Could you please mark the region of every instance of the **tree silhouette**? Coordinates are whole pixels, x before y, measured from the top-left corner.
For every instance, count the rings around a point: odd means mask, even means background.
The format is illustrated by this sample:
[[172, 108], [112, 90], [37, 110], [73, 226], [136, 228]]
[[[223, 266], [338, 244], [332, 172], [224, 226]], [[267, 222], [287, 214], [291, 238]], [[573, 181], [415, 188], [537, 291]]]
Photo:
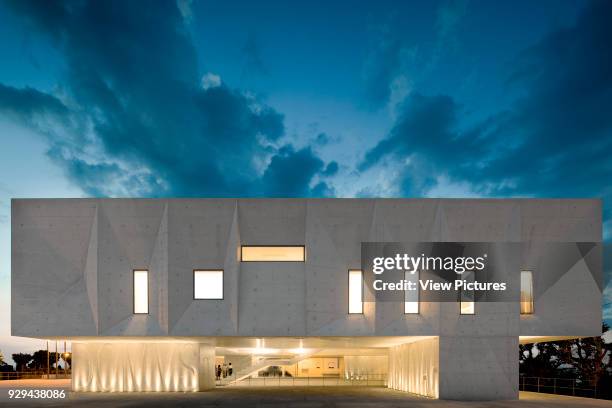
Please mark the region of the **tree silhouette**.
[[31, 354], [23, 353], [16, 353], [11, 355], [16, 364], [16, 371], [24, 371], [24, 368], [25, 370], [27, 364], [31, 361], [33, 357]]
[[[579, 379], [591, 385], [597, 385], [604, 376], [609, 375], [612, 368], [610, 361], [612, 354], [612, 344], [606, 344], [601, 336], [599, 337], [592, 337], [575, 339], [559, 342], [559, 356], [560, 360], [575, 367], [576, 373]], [[603, 334], [610, 328], [604, 322], [602, 329]]]
[[[572, 378], [597, 389], [598, 398], [612, 398], [612, 344], [604, 341], [603, 336], [598, 336], [561, 341], [519, 345], [520, 373], [527, 377]], [[609, 326], [604, 323], [602, 327], [602, 333], [608, 332]]]
[[[29, 368], [36, 369], [47, 369], [47, 350], [37, 350], [32, 356], [32, 361], [28, 365]], [[56, 362], [56, 353], [49, 350], [49, 367], [53, 367]], [[61, 359], [61, 353], [59, 353], [60, 357]]]
[[554, 343], [536, 343], [534, 344], [519, 345], [520, 352], [519, 356], [520, 372], [527, 376], [540, 377], [559, 377], [559, 367], [561, 363], [559, 357], [558, 346]]

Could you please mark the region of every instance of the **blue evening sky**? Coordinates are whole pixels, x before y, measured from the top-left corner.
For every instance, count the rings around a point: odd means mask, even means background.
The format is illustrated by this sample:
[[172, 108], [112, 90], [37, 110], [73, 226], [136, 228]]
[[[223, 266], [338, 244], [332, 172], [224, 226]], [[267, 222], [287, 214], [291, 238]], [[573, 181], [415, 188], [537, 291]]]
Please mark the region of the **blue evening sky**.
[[[10, 337], [10, 198], [112, 196], [179, 197], [599, 197], [604, 199], [604, 238], [612, 238], [612, 51], [612, 1], [342, 1], [153, 1], [0, 1], [0, 349], [6, 355], [43, 344]], [[607, 285], [604, 316], [612, 321], [612, 289]]]

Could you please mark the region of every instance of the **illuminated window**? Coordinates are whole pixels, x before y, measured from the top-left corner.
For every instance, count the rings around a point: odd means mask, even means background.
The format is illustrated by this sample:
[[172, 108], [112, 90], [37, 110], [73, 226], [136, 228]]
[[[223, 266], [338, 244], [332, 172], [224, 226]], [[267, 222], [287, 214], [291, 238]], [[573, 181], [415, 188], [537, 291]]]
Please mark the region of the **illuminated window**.
[[241, 247], [241, 262], [305, 262], [305, 246], [249, 246], [245, 245]]
[[194, 270], [194, 299], [223, 299], [223, 270]]
[[149, 304], [148, 281], [148, 270], [133, 270], [133, 286], [134, 308], [134, 314], [149, 314]]
[[413, 282], [416, 286], [415, 290], [408, 290], [404, 291], [405, 295], [404, 312], [406, 314], [419, 314], [419, 270], [412, 273], [409, 271], [405, 271], [405, 280], [408, 282]]
[[[472, 290], [466, 290], [460, 289], [459, 293], [460, 299], [460, 314], [465, 315], [471, 315], [475, 314], [474, 291]], [[460, 278], [470, 283], [474, 282], [475, 278], [474, 276], [474, 272], [464, 272]]]
[[472, 301], [462, 301], [460, 307], [460, 313], [463, 315], [472, 315], [475, 313], [474, 302]]
[[520, 314], [534, 314], [533, 289], [533, 276], [531, 271], [521, 271], [520, 280]]
[[363, 314], [363, 289], [362, 270], [349, 270], [349, 314]]

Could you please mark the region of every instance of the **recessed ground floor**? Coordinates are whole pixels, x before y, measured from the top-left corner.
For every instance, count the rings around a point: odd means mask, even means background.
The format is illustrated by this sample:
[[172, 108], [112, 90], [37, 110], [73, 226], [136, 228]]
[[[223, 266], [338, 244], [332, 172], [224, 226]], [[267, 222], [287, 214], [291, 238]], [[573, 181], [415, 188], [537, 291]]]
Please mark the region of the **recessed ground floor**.
[[519, 336], [464, 336], [411, 336], [295, 337], [132, 337], [96, 337], [72, 339], [72, 391], [88, 392], [194, 392], [211, 390], [217, 388], [274, 387], [295, 388], [307, 386], [382, 387], [430, 398], [453, 400], [509, 400], [518, 398], [518, 346]]

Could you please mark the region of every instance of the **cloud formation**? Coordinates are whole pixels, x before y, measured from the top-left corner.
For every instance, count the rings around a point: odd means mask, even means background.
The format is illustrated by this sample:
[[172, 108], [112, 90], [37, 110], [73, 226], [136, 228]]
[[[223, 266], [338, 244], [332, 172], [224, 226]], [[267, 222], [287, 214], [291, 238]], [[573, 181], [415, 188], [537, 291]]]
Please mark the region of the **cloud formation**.
[[461, 120], [465, 112], [461, 105], [448, 95], [427, 96], [414, 92], [402, 103], [397, 120], [388, 135], [368, 152], [359, 166], [361, 172], [390, 161], [399, 163], [397, 183], [401, 195], [424, 195], [442, 175], [455, 182], [468, 182], [483, 195], [594, 196], [612, 197], [612, 188], [601, 180], [612, 180], [612, 160], [608, 154], [612, 149], [612, 115], [608, 112], [612, 102], [612, 57], [611, 51], [612, 26], [605, 17], [612, 14], [612, 3], [599, 1], [589, 4], [573, 26], [551, 33], [534, 46], [521, 54], [516, 65], [515, 74], [508, 80], [524, 93], [507, 111], [500, 112], [467, 129]]
[[371, 40], [367, 47], [367, 53], [362, 69], [363, 84], [366, 103], [369, 108], [376, 109], [386, 106], [392, 118], [396, 119], [396, 110], [402, 99], [409, 95], [415, 83], [426, 77], [439, 62], [443, 53], [452, 53], [458, 50], [460, 44], [457, 39], [457, 35], [468, 9], [468, 0], [444, 0], [437, 5], [435, 18], [431, 32], [427, 33], [431, 38], [423, 43], [417, 43], [408, 35], [402, 31], [408, 23], [404, 18], [400, 21], [401, 15], [390, 18], [383, 24], [371, 28]]
[[[274, 183], [276, 196], [308, 196], [331, 192], [330, 188], [315, 185], [318, 173], [325, 170], [325, 163], [312, 151], [294, 151], [292, 146], [283, 144], [284, 128], [283, 115], [254, 96], [228, 86], [209, 73], [203, 76], [199, 71], [196, 53], [186, 25], [185, 7], [179, 8], [174, 2], [152, 2], [145, 7], [135, 2], [61, 2], [17, 1], [10, 3], [12, 10], [30, 24], [32, 29], [51, 39], [65, 60], [66, 72], [58, 91], [47, 93], [29, 88], [19, 89], [0, 84], [0, 112], [46, 135], [49, 141], [49, 156], [66, 170], [67, 175], [89, 195], [208, 196], [254, 196], [266, 194], [271, 190], [264, 181]], [[291, 172], [278, 172], [278, 166], [293, 167]]]

